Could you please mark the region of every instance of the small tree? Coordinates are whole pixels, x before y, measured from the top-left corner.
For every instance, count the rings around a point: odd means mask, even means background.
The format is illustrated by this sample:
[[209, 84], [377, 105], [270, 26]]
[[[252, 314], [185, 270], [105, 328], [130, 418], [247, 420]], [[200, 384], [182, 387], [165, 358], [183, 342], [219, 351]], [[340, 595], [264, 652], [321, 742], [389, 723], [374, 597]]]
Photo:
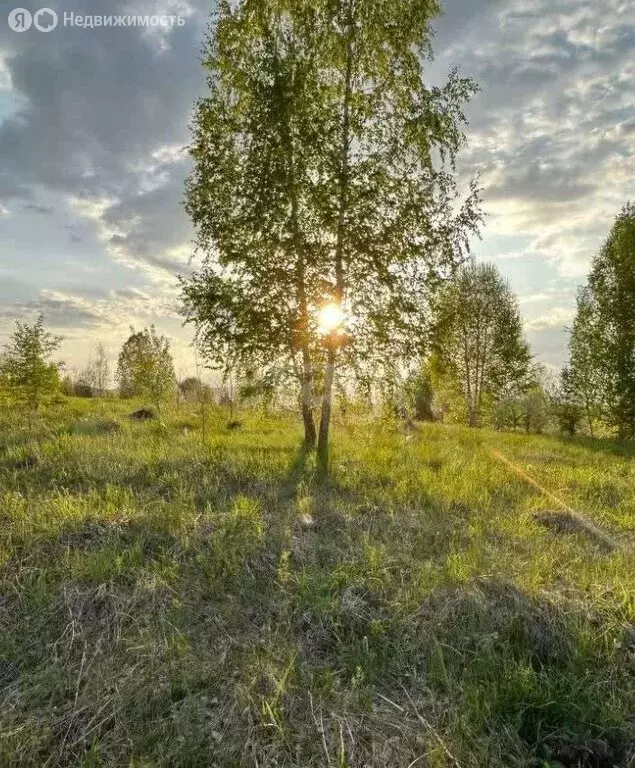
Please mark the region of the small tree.
[[515, 431], [521, 428], [523, 424], [525, 410], [524, 406], [524, 402], [529, 385], [525, 380], [509, 382], [498, 392], [492, 415], [492, 422], [495, 429], [502, 430], [509, 429]]
[[213, 398], [212, 390], [210, 386], [202, 381], [199, 377], [191, 376], [182, 380], [178, 385], [180, 394], [184, 401], [188, 403], [198, 403], [202, 401], [211, 402]]
[[407, 393], [410, 409], [414, 415], [415, 419], [421, 421], [435, 421], [434, 404], [434, 392], [430, 368], [427, 363], [422, 363], [419, 369], [409, 377], [406, 386]]
[[564, 368], [561, 373], [560, 380], [551, 397], [552, 405], [561, 432], [573, 436], [577, 433], [579, 425], [583, 415], [583, 409], [580, 403], [576, 389], [574, 378], [569, 368]]
[[528, 375], [531, 358], [528, 346], [523, 336], [521, 320], [516, 298], [494, 265], [473, 263], [461, 269], [443, 293], [437, 306], [437, 320], [433, 341], [435, 367], [440, 374], [457, 382], [462, 390], [469, 426], [479, 426], [482, 408], [486, 400], [494, 400], [511, 385], [525, 381]]
[[278, 379], [275, 371], [267, 371], [263, 372], [256, 370], [247, 370], [239, 384], [239, 395], [241, 400], [251, 404], [259, 403], [266, 413], [273, 403], [276, 396], [278, 385]]
[[158, 409], [163, 400], [174, 390], [176, 380], [169, 341], [166, 337], [159, 334], [154, 325], [139, 332], [131, 328], [131, 335], [125, 343], [118, 359], [117, 378], [121, 397], [147, 397]]
[[88, 370], [72, 376], [66, 376], [62, 382], [62, 386], [64, 393], [70, 396], [82, 398], [92, 398], [95, 394], [95, 390], [91, 383], [91, 378]]
[[529, 367], [525, 377], [508, 382], [502, 391], [497, 393], [493, 415], [494, 426], [498, 429], [509, 429], [516, 430], [522, 427], [526, 433], [542, 433], [549, 424], [551, 416], [551, 404], [548, 389], [548, 376], [544, 366], [537, 364]]
[[102, 343], [99, 343], [96, 348], [94, 357], [90, 359], [87, 369], [83, 377], [92, 389], [94, 395], [103, 396], [108, 389], [111, 378], [110, 366], [106, 352]]
[[579, 290], [577, 300], [577, 311], [569, 340], [571, 384], [583, 406], [590, 435], [594, 436], [596, 421], [600, 418], [606, 396], [608, 382], [607, 375], [609, 369], [604, 360], [606, 348], [602, 340], [603, 333], [597, 307], [591, 290], [586, 286]]
[[541, 434], [545, 429], [549, 422], [549, 414], [550, 406], [549, 399], [542, 385], [536, 381], [528, 388], [521, 401], [522, 415], [522, 421], [526, 434], [534, 433]]
[[49, 360], [60, 346], [62, 339], [47, 332], [44, 326], [44, 318], [41, 314], [33, 326], [18, 321], [10, 342], [6, 345], [4, 354], [0, 363], [1, 377], [11, 400], [27, 408], [30, 421], [33, 414], [37, 412], [44, 401], [58, 391], [60, 384], [60, 370], [63, 364]]

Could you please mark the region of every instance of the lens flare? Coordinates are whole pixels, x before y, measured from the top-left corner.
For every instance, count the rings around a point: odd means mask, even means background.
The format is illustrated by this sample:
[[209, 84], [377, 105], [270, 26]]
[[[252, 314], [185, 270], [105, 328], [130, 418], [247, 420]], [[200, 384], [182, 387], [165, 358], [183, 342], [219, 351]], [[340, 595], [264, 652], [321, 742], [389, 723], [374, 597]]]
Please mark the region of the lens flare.
[[331, 333], [337, 330], [342, 326], [344, 317], [340, 306], [334, 303], [330, 303], [321, 308], [318, 318], [319, 329], [321, 332], [326, 334]]

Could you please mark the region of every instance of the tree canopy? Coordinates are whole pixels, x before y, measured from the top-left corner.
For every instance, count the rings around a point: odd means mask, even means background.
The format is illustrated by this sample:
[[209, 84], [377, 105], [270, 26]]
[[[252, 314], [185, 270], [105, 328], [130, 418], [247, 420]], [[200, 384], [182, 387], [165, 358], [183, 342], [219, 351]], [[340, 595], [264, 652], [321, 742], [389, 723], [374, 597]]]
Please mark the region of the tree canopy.
[[462, 268], [441, 294], [437, 307], [437, 317], [433, 337], [434, 363], [438, 372], [457, 383], [463, 396], [469, 424], [475, 426], [479, 425], [485, 396], [496, 399], [511, 387], [528, 387], [531, 356], [523, 334], [521, 318], [516, 299], [509, 286], [493, 264], [472, 263]]
[[63, 364], [51, 360], [52, 355], [59, 349], [62, 339], [45, 330], [44, 318], [41, 314], [33, 325], [17, 321], [15, 330], [0, 359], [0, 377], [12, 400], [32, 411], [37, 411], [44, 400], [56, 392], [60, 385], [60, 370]]
[[570, 368], [571, 384], [584, 408], [591, 426], [598, 413], [622, 437], [635, 438], [635, 204], [627, 203], [619, 214], [605, 243], [594, 259], [587, 286], [582, 289], [578, 297], [577, 312], [570, 340]]
[[[429, 87], [424, 76], [430, 49], [430, 23], [439, 10], [436, 0], [311, 0], [241, 0], [237, 3], [221, 2], [207, 44], [204, 65], [208, 73], [208, 94], [196, 105], [191, 152], [195, 166], [186, 186], [186, 208], [195, 226], [203, 266], [183, 284], [185, 319], [195, 324], [198, 342], [209, 361], [220, 368], [237, 365], [264, 370], [274, 367], [301, 385], [306, 444], [315, 443], [314, 411], [316, 384], [322, 389], [321, 456], [325, 456], [335, 369], [356, 371], [416, 347], [429, 309], [429, 296], [466, 256], [469, 237], [479, 225], [478, 193], [474, 186], [462, 200], [454, 173], [454, 159], [464, 142], [462, 106], [476, 90], [473, 82], [452, 73], [444, 87]], [[335, 306], [344, 320], [337, 328], [321, 329], [318, 317], [324, 306]]]
[[136, 333], [131, 327], [131, 335], [123, 346], [118, 359], [117, 377], [121, 395], [125, 397], [146, 397], [157, 407], [175, 389], [176, 381], [169, 340], [158, 332], [154, 325]]

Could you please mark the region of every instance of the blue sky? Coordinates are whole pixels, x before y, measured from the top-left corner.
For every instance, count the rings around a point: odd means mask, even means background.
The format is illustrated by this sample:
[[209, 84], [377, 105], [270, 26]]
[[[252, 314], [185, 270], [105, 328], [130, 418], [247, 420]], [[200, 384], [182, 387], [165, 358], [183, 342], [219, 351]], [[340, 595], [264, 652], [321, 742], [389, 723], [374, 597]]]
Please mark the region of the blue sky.
[[[181, 329], [174, 273], [188, 270], [192, 233], [180, 203], [189, 162], [183, 148], [188, 138], [188, 121], [194, 99], [205, 91], [199, 59], [202, 36], [211, 6], [208, 0], [105, 0], [97, 6], [66, 1], [48, 3], [59, 14], [179, 14], [186, 20], [182, 27], [85, 29], [61, 26], [45, 34], [33, 28], [21, 34], [9, 30], [5, 10], [0, 21], [0, 341], [5, 339], [16, 319], [30, 319], [43, 311], [50, 325], [65, 337], [63, 355], [69, 366], [83, 367], [96, 342], [102, 341], [114, 359], [130, 328], [154, 323], [174, 339], [177, 366], [182, 373], [194, 370], [189, 331]], [[571, 322], [576, 290], [623, 203], [635, 197], [635, 2], [625, 0], [445, 0], [446, 15], [436, 24], [435, 59], [429, 70], [430, 79], [437, 82], [454, 66], [477, 80], [482, 90], [469, 107], [469, 144], [459, 167], [464, 179], [480, 173], [487, 218], [482, 240], [473, 244], [476, 257], [496, 261], [517, 292], [531, 345], [539, 360], [558, 367], [566, 355], [566, 326]], [[40, 4], [18, 3], [33, 12]]]

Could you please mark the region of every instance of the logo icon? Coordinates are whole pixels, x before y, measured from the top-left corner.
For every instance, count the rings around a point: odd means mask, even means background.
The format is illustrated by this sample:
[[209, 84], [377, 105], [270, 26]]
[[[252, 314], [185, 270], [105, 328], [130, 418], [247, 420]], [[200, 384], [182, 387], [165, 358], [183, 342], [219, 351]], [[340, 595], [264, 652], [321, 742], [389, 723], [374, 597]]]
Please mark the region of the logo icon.
[[32, 26], [32, 16], [30, 12], [23, 8], [16, 8], [9, 13], [8, 20], [9, 27], [14, 31], [19, 32], [25, 32]]
[[42, 32], [50, 32], [58, 25], [58, 17], [55, 11], [49, 8], [42, 8], [34, 14], [33, 21], [34, 24], [37, 29]]

